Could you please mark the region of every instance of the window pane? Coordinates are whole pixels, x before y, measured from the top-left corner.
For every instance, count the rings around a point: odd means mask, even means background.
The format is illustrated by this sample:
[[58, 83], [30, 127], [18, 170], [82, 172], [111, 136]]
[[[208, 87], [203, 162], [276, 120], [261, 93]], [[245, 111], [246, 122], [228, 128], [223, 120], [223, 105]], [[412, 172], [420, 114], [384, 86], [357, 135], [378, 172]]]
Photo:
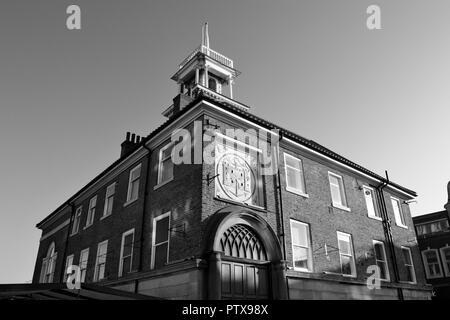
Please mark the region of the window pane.
[[139, 186], [139, 180], [134, 180], [136, 181], [133, 181], [130, 187], [131, 187], [130, 196], [130, 200], [134, 200], [138, 198]]
[[168, 240], [169, 234], [169, 217], [167, 217], [157, 221], [156, 224], [155, 245]]
[[141, 167], [142, 166], [138, 166], [137, 168], [132, 170], [131, 177], [132, 182], [134, 180], [135, 180], [140, 177]]
[[432, 223], [431, 226], [431, 231], [433, 232], [437, 232], [439, 231], [439, 227], [438, 223]]
[[287, 186], [301, 191], [302, 192], [304, 192], [304, 189], [302, 179], [301, 172], [288, 167], [286, 168], [287, 174]]
[[93, 208], [95, 208], [97, 199], [97, 197], [95, 197], [91, 199], [90, 202], [90, 206], [91, 210]]
[[106, 197], [108, 197], [112, 196], [115, 192], [115, 183], [111, 184], [113, 185], [108, 186], [106, 193]]
[[405, 225], [405, 223], [403, 215], [401, 211], [400, 204], [398, 200], [394, 199], [392, 199], [392, 203], [395, 217], [397, 221], [397, 223], [402, 224], [400, 225]]
[[127, 256], [129, 257], [124, 257], [123, 260], [122, 271], [122, 275], [124, 275], [130, 272], [131, 270], [131, 256]]
[[429, 251], [425, 253], [427, 260], [430, 263], [436, 263], [437, 261], [437, 256], [435, 251]]
[[217, 91], [217, 87], [215, 79], [211, 78], [209, 78], [208, 83], [208, 88], [214, 91]]
[[295, 168], [299, 170], [301, 170], [301, 163], [299, 159], [296, 159], [289, 156], [287, 156], [285, 157], [286, 161], [286, 165], [287, 165], [291, 167]]
[[85, 282], [86, 274], [86, 269], [82, 269], [81, 271], [80, 278], [80, 282], [84, 283]]
[[103, 264], [99, 265], [97, 273], [97, 280], [101, 280], [104, 279], [105, 266], [106, 265]]
[[294, 267], [299, 268], [308, 269], [308, 262], [309, 250], [305, 248], [294, 246]]
[[339, 180], [336, 176], [332, 175], [329, 175], [330, 183], [334, 185], [339, 186]]
[[414, 281], [413, 275], [413, 271], [411, 266], [407, 266], [407, 281], [412, 282]]
[[405, 249], [402, 249], [403, 255], [404, 260], [405, 264], [411, 265], [412, 263], [411, 264], [411, 259], [409, 250]]
[[342, 273], [348, 275], [352, 275], [352, 258], [350, 257], [341, 255], [342, 271]]
[[375, 217], [378, 216], [376, 211], [375, 208], [374, 199], [372, 190], [365, 188], [364, 187], [364, 191], [365, 199], [369, 216]]
[[133, 233], [126, 235], [124, 239], [123, 250], [123, 255], [124, 257], [132, 254], [133, 240]]
[[302, 224], [296, 223], [292, 223], [292, 240], [294, 245], [299, 245], [305, 247], [309, 247], [308, 242], [308, 233], [307, 226]]
[[158, 268], [164, 266], [164, 265], [167, 261], [167, 255], [168, 243], [164, 243], [155, 247], [155, 268]]
[[378, 260], [384, 260], [383, 249], [381, 244], [379, 243], [375, 243], [374, 246], [376, 258]]
[[173, 176], [173, 163], [171, 159], [168, 159], [162, 162], [162, 164], [161, 171], [162, 169], [161, 176], [161, 181], [159, 182], [162, 182], [170, 180]]
[[342, 238], [340, 239], [339, 240], [339, 249], [342, 254], [352, 255], [351, 254], [351, 248], [350, 243], [348, 238]]
[[449, 261], [450, 259], [450, 249], [443, 249], [444, 255], [446, 260]]
[[81, 257], [80, 260], [80, 268], [85, 269], [87, 266], [88, 258], [88, 254], [87, 252], [83, 252]]
[[418, 225], [416, 228], [416, 231], [418, 235], [423, 235], [424, 231], [423, 227], [422, 225]]
[[387, 279], [387, 275], [386, 264], [385, 262], [377, 261], [377, 266], [379, 267], [380, 271], [380, 278], [383, 279]]
[[174, 145], [172, 143], [170, 146], [162, 151], [162, 155], [160, 156], [162, 156], [161, 160], [164, 160], [168, 158], [170, 159], [171, 157], [172, 150]]
[[98, 256], [99, 254], [99, 263], [102, 263], [106, 261], [107, 247], [107, 243], [104, 243], [100, 246]]
[[340, 191], [338, 186], [334, 184], [331, 184], [331, 189], [332, 199], [333, 203], [341, 205], [343, 205], [343, 204]]
[[447, 249], [442, 249], [444, 264], [446, 264], [447, 269], [447, 273], [449, 273], [450, 271], [450, 249], [446, 248]]
[[73, 257], [74, 259], [73, 255], [71, 256], [67, 259], [66, 271], [65, 269], [66, 273], [67, 273], [68, 266], [69, 267], [73, 265]]
[[113, 205], [113, 201], [114, 199], [115, 198], [111, 197], [107, 199], [106, 210], [105, 215], [108, 215], [112, 213]]

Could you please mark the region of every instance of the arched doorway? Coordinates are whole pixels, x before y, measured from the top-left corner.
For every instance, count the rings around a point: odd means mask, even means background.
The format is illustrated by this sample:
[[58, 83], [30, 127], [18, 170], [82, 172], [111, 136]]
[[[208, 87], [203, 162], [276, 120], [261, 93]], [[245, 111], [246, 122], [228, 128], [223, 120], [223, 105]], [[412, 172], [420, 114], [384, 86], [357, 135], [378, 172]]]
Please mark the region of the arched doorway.
[[258, 213], [250, 209], [245, 209], [239, 206], [229, 206], [218, 211], [209, 218], [206, 232], [204, 254], [208, 261], [207, 284], [207, 298], [212, 299], [286, 299], [287, 295], [285, 265], [282, 256], [280, 243], [275, 233], [265, 219]]
[[265, 299], [269, 298], [269, 263], [265, 249], [259, 238], [250, 227], [242, 224], [235, 224], [227, 229], [223, 234], [221, 238], [220, 243], [223, 254], [221, 265], [221, 297], [224, 299]]

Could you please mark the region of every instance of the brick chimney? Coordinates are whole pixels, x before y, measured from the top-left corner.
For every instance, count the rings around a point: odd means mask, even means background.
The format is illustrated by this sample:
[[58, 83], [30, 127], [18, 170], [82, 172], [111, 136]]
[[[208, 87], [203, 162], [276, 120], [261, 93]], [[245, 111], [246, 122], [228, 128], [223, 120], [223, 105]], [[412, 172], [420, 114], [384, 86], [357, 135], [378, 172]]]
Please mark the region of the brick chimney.
[[139, 136], [133, 133], [127, 132], [126, 135], [126, 139], [121, 144], [121, 157], [122, 157], [130, 153], [136, 149], [136, 148], [142, 140], [143, 139]]

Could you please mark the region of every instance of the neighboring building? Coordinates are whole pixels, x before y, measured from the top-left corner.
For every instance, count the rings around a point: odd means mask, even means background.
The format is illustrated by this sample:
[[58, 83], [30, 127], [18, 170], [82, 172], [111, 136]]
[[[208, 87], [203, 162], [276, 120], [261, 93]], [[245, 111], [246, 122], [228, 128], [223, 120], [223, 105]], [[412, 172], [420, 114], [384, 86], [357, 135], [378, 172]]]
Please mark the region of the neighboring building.
[[[179, 93], [164, 114], [169, 120], [144, 138], [128, 134], [122, 145], [121, 157], [37, 225], [42, 231], [33, 282], [60, 282], [66, 279], [65, 271], [69, 265], [80, 265], [82, 280], [151, 296], [179, 299], [430, 299], [431, 288], [426, 282], [408, 204], [417, 194], [362, 167], [324, 147], [252, 114], [249, 107], [234, 100], [232, 86], [239, 73], [233, 66], [233, 61], [209, 48], [207, 24], [203, 30], [202, 44], [180, 64], [172, 78], [179, 86]], [[381, 288], [370, 290], [366, 283], [370, 275], [367, 268], [373, 265], [380, 266]], [[173, 164], [180, 155], [196, 164]], [[230, 129], [242, 129], [246, 139], [238, 139]]]
[[427, 280], [433, 286], [434, 292], [434, 298], [439, 299], [450, 299], [450, 230], [449, 226], [450, 208], [450, 182], [448, 183], [448, 190], [449, 200], [445, 206], [446, 210], [414, 217], [413, 220], [421, 253]]

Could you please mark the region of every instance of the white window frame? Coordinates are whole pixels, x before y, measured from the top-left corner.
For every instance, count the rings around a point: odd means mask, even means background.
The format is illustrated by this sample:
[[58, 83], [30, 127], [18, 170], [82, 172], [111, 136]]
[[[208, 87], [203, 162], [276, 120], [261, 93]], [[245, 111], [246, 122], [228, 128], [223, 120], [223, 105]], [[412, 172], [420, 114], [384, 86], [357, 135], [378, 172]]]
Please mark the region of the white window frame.
[[48, 247], [46, 255], [42, 260], [41, 270], [40, 283], [53, 283], [55, 270], [56, 268], [57, 256], [56, 247], [54, 242], [52, 242]]
[[81, 221], [82, 210], [82, 206], [79, 206], [76, 210], [74, 216], [72, 228], [71, 235], [74, 235], [78, 233], [79, 232], [79, 228]]
[[[86, 281], [87, 272], [89, 263], [89, 248], [85, 248], [87, 249], [83, 249], [80, 253], [79, 263], [80, 277], [80, 282], [83, 283]], [[84, 268], [82, 268], [82, 259], [85, 252], [87, 257], [86, 262], [86, 267]], [[83, 270], [85, 270], [84, 277], [83, 276]]]
[[[337, 232], [337, 237], [338, 243], [339, 255], [341, 271], [341, 275], [345, 277], [349, 277], [356, 278], [357, 276], [356, 264], [355, 257], [355, 253], [353, 243], [353, 239], [351, 234], [338, 231]], [[349, 256], [348, 254], [342, 253], [342, 250], [341, 250], [339, 238], [340, 236], [348, 238], [350, 247], [351, 256], [352, 265], [351, 263], [352, 274], [344, 274], [342, 270], [343, 265], [342, 262], [342, 256]]]
[[[426, 275], [427, 279], [431, 279], [442, 278], [443, 276], [443, 270], [441, 265], [440, 256], [438, 249], [433, 249], [429, 248], [421, 252], [425, 270]], [[434, 252], [435, 256], [436, 256], [439, 273], [436, 275], [431, 275], [429, 271], [429, 263], [427, 258], [425, 254], [429, 252]]]
[[[449, 250], [450, 252], [450, 245], [449, 247], [447, 243], [446, 246], [439, 249], [441, 255], [441, 259], [444, 269], [445, 275], [448, 277], [450, 277], [450, 270], [447, 264], [447, 261], [444, 250]], [[449, 265], [450, 264], [450, 260], [448, 260]]]
[[[406, 218], [402, 209], [402, 207], [400, 199], [391, 196], [391, 204], [393, 208], [394, 216], [395, 217], [396, 225], [403, 228], [408, 229], [408, 227], [406, 224]], [[398, 203], [399, 214], [396, 214], [395, 209], [394, 202]], [[402, 222], [402, 216], [405, 223], [404, 225]]]
[[118, 276], [121, 277], [123, 272], [123, 258], [124, 260], [123, 254], [125, 241], [125, 237], [131, 234], [133, 235], [132, 240], [131, 254], [130, 265], [130, 274], [132, 269], [133, 263], [134, 244], [135, 236], [135, 229], [133, 228], [123, 233], [122, 236], [121, 247], [120, 254], [119, 269]]
[[[371, 187], [364, 185], [363, 188], [363, 192], [366, 204], [367, 211], [368, 213], [368, 217], [377, 220], [382, 221], [381, 213], [377, 205], [375, 197], [375, 190]], [[367, 197], [366, 192], [368, 192], [371, 194], [373, 209], [374, 207], [374, 213], [375, 215], [370, 214], [369, 206], [367, 202], [368, 202], [368, 198]]]
[[159, 187], [173, 180], [174, 176], [174, 172], [172, 170], [172, 177], [164, 181], [162, 180], [162, 176], [163, 162], [172, 157], [172, 153], [168, 156], [163, 159], [162, 157], [165, 150], [169, 148], [174, 146], [174, 142], [169, 142], [163, 147], [159, 150], [158, 161], [158, 166], [157, 183], [156, 187]]
[[86, 221], [86, 224], [84, 228], [88, 228], [89, 226], [93, 225], [95, 217], [95, 215], [97, 204], [97, 194], [90, 199], [89, 204]]
[[[114, 203], [114, 199], [116, 191], [116, 182], [112, 182], [106, 189], [105, 196], [104, 208], [102, 218], [104, 218], [112, 214]], [[111, 210], [112, 211], [108, 213], [108, 205], [110, 200], [112, 201]], [[110, 191], [112, 189], [115, 191]]]
[[97, 252], [95, 265], [94, 272], [94, 277], [93, 281], [95, 282], [100, 281], [105, 279], [105, 274], [104, 272], [103, 278], [99, 279], [98, 276], [99, 261], [100, 255], [100, 249], [104, 244], [106, 247], [105, 257], [105, 261], [104, 263], [105, 269], [104, 269], [106, 272], [106, 261], [108, 250], [108, 240], [107, 240], [100, 242], [97, 247]]
[[[284, 152], [284, 166], [285, 172], [286, 186], [286, 190], [293, 193], [306, 197], [310, 197], [309, 196], [306, 191], [306, 184], [304, 174], [303, 166], [303, 162], [301, 159]], [[290, 186], [289, 187], [288, 178], [288, 168], [295, 171], [300, 177], [301, 185], [302, 183], [303, 190]], [[287, 157], [293, 160], [298, 162], [299, 164], [300, 169], [298, 169], [287, 164], [287, 160], [286, 159]]]
[[[381, 271], [380, 274], [380, 280], [383, 281], [389, 282], [390, 280], [390, 275], [388, 261], [386, 252], [385, 245], [383, 241], [375, 240], [373, 240], [373, 244], [374, 256], [377, 266], [378, 266], [378, 262], [384, 264], [386, 276], [386, 278], [381, 278]], [[377, 245], [381, 245], [382, 249], [382, 253], [384, 257], [384, 260], [380, 260], [377, 258], [375, 246]]]
[[[408, 251], [409, 256], [411, 263], [411, 265], [405, 263], [404, 266], [406, 267], [404, 268], [411, 267], [412, 271], [412, 273], [413, 281], [402, 281], [404, 282], [414, 284], [416, 284], [417, 278], [416, 279], [416, 274], [415, 270], [414, 263], [412, 256], [411, 248], [403, 246], [401, 246], [401, 250], [405, 250]], [[402, 253], [402, 260], [403, 258], [403, 251]]]
[[[154, 218], [153, 221], [152, 243], [151, 267], [151, 269], [155, 269], [155, 255], [156, 247], [162, 244], [168, 243], [167, 244], [167, 258], [166, 263], [170, 262], [169, 261], [170, 236], [171, 216], [171, 212], [169, 211]], [[161, 242], [157, 244], [155, 244], [156, 238], [156, 225], [158, 221], [168, 217], [169, 218], [168, 227], [168, 237], [167, 241]]]
[[66, 258], [64, 273], [64, 282], [66, 282], [69, 275], [68, 271], [69, 266], [73, 265], [74, 258], [74, 254], [70, 254], [72, 255], [68, 255]]
[[[350, 212], [351, 211], [349, 207], [348, 206], [348, 202], [346, 194], [343, 176], [340, 175], [332, 172], [328, 171], [328, 177], [330, 192], [333, 207]], [[332, 176], [336, 178], [341, 182], [338, 186], [341, 198], [341, 200], [345, 203], [341, 204], [334, 202], [332, 189], [332, 185], [331, 181], [330, 176]]]
[[[292, 261], [294, 269], [294, 270], [304, 272], [313, 272], [312, 246], [311, 242], [310, 225], [290, 218], [291, 243], [292, 255]], [[293, 238], [292, 233], [293, 235], [293, 225], [296, 224], [304, 226], [305, 226], [307, 231], [307, 247], [303, 246], [299, 244], [294, 244]], [[294, 247], [300, 247], [308, 250], [308, 260], [307, 262], [308, 268], [301, 268], [295, 267], [294, 252]]]
[[[130, 170], [128, 184], [127, 199], [125, 205], [125, 206], [139, 199], [140, 183], [140, 181], [142, 173], [142, 164], [138, 164]], [[138, 180], [139, 181], [138, 184], [136, 196], [136, 198], [132, 199], [131, 196], [131, 189], [132, 183], [133, 183]], [[140, 170], [139, 176], [133, 180], [132, 181], [132, 176], [135, 171], [138, 171], [136, 170]]]

